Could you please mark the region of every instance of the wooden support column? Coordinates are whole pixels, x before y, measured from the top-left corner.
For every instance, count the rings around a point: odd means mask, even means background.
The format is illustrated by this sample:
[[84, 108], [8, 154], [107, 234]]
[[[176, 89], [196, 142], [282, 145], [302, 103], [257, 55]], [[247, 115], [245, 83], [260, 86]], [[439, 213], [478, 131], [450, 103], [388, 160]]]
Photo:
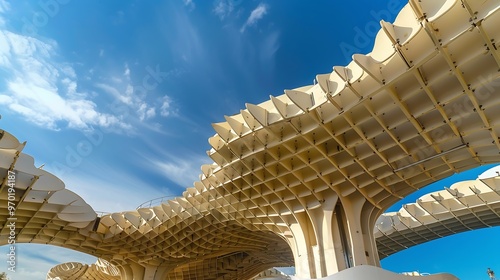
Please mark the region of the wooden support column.
[[338, 198], [337, 196], [331, 196], [323, 202], [323, 206], [310, 211], [311, 217], [311, 221], [315, 230], [318, 249], [318, 259], [316, 260], [317, 274], [318, 278], [334, 274], [339, 271], [339, 266], [336, 255], [335, 248], [334, 236], [332, 233], [332, 220], [335, 208]]
[[144, 267], [136, 263], [127, 263], [129, 264], [125, 264], [119, 265], [117, 266], [120, 271], [121, 277], [121, 279], [126, 280], [142, 280], [144, 279], [145, 269]]
[[172, 268], [173, 267], [165, 266], [150, 266], [146, 265], [145, 267], [144, 280], [161, 280], [165, 279], [168, 273]]
[[352, 266], [365, 265], [377, 265], [379, 262], [373, 235], [373, 228], [375, 221], [373, 211], [377, 211], [376, 207], [372, 205], [361, 196], [359, 197], [342, 198], [342, 208], [345, 212], [348, 227], [347, 232], [349, 237], [353, 262]]
[[293, 238], [289, 239], [290, 246], [294, 246], [296, 247], [291, 249], [294, 255], [296, 274], [299, 277], [307, 279], [307, 278], [312, 279], [316, 278], [316, 268], [314, 259], [313, 246], [317, 246], [316, 238], [309, 216], [304, 212], [294, 214], [297, 220], [298, 218], [298, 223], [291, 224], [290, 228]]

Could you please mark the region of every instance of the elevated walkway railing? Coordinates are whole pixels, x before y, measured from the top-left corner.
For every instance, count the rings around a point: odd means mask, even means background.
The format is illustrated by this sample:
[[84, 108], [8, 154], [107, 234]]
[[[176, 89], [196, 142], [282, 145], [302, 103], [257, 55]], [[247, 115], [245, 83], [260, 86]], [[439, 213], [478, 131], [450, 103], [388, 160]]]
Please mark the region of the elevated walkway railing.
[[177, 196], [164, 196], [162, 197], [156, 198], [145, 202], [139, 205], [136, 209], [145, 208], [151, 208], [151, 207], [159, 205], [165, 201], [171, 200], [175, 198]]
[[96, 216], [100, 218], [106, 215], [111, 214], [110, 212], [99, 211], [95, 211], [95, 213], [98, 215]]

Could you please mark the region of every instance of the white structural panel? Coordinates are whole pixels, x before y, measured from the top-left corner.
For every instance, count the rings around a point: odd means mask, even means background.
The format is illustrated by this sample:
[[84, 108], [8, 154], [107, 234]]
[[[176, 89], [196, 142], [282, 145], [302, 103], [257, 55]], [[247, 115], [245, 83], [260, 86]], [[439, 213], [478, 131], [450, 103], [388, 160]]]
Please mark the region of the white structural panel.
[[374, 234], [380, 256], [384, 257], [401, 250], [428, 241], [442, 237], [470, 230], [496, 226], [500, 225], [500, 165], [486, 171], [475, 180], [463, 181], [454, 184], [450, 187], [443, 190], [427, 194], [418, 199], [416, 203], [405, 204], [398, 212], [385, 213], [377, 219]]
[[121, 280], [120, 272], [117, 268], [108, 262], [102, 259], [98, 259], [95, 264], [88, 265], [75, 262], [69, 262], [58, 265], [50, 269], [51, 270], [47, 273], [46, 280]]
[[[47, 274], [46, 280], [118, 280], [122, 279], [119, 270], [114, 266], [108, 262], [102, 259], [98, 259], [95, 264], [90, 265], [73, 262], [64, 263], [53, 267]], [[250, 279], [252, 280], [290, 280], [290, 277], [273, 268], [263, 271]]]
[[[16, 242], [27, 242], [46, 243], [61, 240], [66, 240], [76, 235], [82, 238], [78, 231], [94, 222], [96, 215], [95, 211], [78, 195], [67, 189], [62, 181], [52, 174], [42, 169], [34, 166], [34, 160], [31, 156], [21, 153], [26, 143], [21, 143], [13, 136], [6, 131], [0, 130], [0, 176], [1, 180], [0, 195], [0, 203], [5, 211], [0, 212], [0, 221], [3, 221], [0, 230], [1, 236], [14, 237]], [[7, 237], [2, 243], [7, 243]]]
[[[59, 220], [44, 221], [49, 227], [37, 224], [17, 237], [24, 242], [43, 242], [79, 250], [108, 260], [119, 268], [124, 279], [247, 279], [272, 266], [295, 265], [298, 277], [315, 279], [328, 276], [352, 267], [379, 264], [377, 245], [373, 235], [377, 218], [396, 201], [420, 188], [454, 173], [485, 164], [500, 162], [500, 71], [500, 52], [497, 47], [500, 39], [500, 0], [410, 0], [393, 23], [382, 22], [371, 54], [355, 54], [348, 66], [335, 66], [332, 72], [317, 76], [315, 84], [289, 90], [260, 104], [249, 104], [238, 114], [225, 117], [225, 122], [213, 124], [216, 134], [208, 140], [212, 148], [207, 154], [214, 162], [201, 167], [200, 179], [180, 197], [153, 207], [106, 215], [84, 228], [91, 215], [74, 215], [81, 203], [64, 206], [52, 202], [46, 211], [55, 214]], [[36, 212], [46, 199], [49, 184], [43, 184], [44, 188], [32, 189], [28, 198]], [[420, 202], [422, 208], [436, 215], [445, 215], [446, 206], [437, 206], [433, 197], [427, 197]], [[53, 227], [60, 219], [84, 227], [76, 232], [61, 225]], [[414, 215], [421, 208], [410, 206], [406, 210]], [[56, 201], [70, 202], [71, 198], [64, 195]], [[8, 156], [0, 162], [10, 164]], [[7, 136], [5, 145], [12, 145]]]

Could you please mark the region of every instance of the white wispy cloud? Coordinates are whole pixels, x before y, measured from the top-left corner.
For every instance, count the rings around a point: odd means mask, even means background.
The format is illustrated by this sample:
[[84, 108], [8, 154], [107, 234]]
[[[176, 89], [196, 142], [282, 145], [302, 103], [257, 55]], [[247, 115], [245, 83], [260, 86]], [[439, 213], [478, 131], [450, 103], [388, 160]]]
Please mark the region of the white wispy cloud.
[[135, 173], [125, 170], [117, 170], [115, 166], [109, 164], [92, 162], [92, 167], [86, 167], [84, 172], [77, 169], [60, 175], [49, 165], [46, 170], [57, 175], [65, 183], [66, 188], [76, 193], [96, 211], [111, 212], [111, 213], [132, 210], [142, 203], [155, 198], [163, 196], [172, 195], [169, 190], [152, 185], [141, 178], [140, 172]]
[[[142, 122], [152, 119], [157, 116], [158, 111], [162, 117], [169, 116], [175, 108], [172, 99], [155, 99], [147, 100], [147, 92], [154, 91], [164, 77], [155, 75], [166, 75], [153, 67], [148, 68], [149, 81], [146, 85], [143, 78], [137, 86], [133, 85], [130, 68], [126, 63], [120, 75], [108, 75], [101, 78], [102, 82], [94, 84], [97, 89], [110, 95], [120, 104], [125, 104], [119, 108], [127, 110], [110, 110], [109, 106], [100, 106], [95, 99], [99, 94], [94, 91], [81, 88], [78, 83], [78, 76], [71, 63], [61, 61], [57, 42], [49, 39], [42, 40], [9, 31], [2, 27], [1, 22], [2, 16], [10, 8], [5, 0], [0, 0], [0, 69], [4, 70], [7, 74], [0, 78], [5, 86], [0, 88], [0, 104], [12, 112], [23, 117], [27, 121], [48, 129], [57, 130], [67, 127], [85, 131], [89, 131], [97, 127], [104, 128], [117, 132], [128, 131], [133, 132], [131, 123], [135, 120]], [[104, 55], [104, 50], [100, 50], [100, 55]]]
[[125, 129], [129, 126], [112, 114], [101, 112], [96, 104], [86, 92], [78, 91], [77, 78], [74, 70], [70, 64], [56, 61], [58, 47], [56, 42], [48, 40], [44, 41], [35, 38], [17, 34], [6, 30], [0, 30], [0, 67], [10, 74], [4, 76], [5, 88], [0, 90], [0, 103], [11, 111], [22, 116], [28, 121], [49, 129], [57, 130], [65, 126], [78, 129], [89, 130], [94, 126], [105, 127], [116, 127]]
[[167, 159], [150, 159], [150, 163], [154, 170], [159, 174], [163, 175], [164, 177], [182, 187], [188, 187], [192, 186], [194, 182], [198, 180], [199, 175], [201, 172], [199, 167], [207, 161], [206, 157], [187, 156], [181, 158], [170, 155]]
[[[132, 97], [131, 94], [126, 93], [131, 91], [129, 90], [123, 90], [124, 94], [119, 90], [115, 87], [111, 85], [102, 83], [98, 83], [97, 82], [96, 87], [111, 95], [115, 98], [123, 103], [128, 105], [132, 105], [133, 103]], [[122, 82], [119, 80], [115, 80], [115, 82]]]
[[280, 31], [275, 31], [270, 33], [264, 38], [259, 43], [259, 61], [262, 68], [263, 73], [269, 76], [272, 75], [275, 69], [276, 54], [280, 47]]
[[4, 26], [6, 22], [2, 14], [6, 13], [10, 8], [10, 4], [5, 0], [0, 0], [0, 27]]
[[165, 117], [169, 116], [172, 112], [172, 101], [170, 97], [168, 96], [164, 96], [162, 99], [162, 104], [160, 108], [160, 114]]
[[5, 0], [0, 0], [0, 13], [4, 13], [9, 10], [10, 4]]
[[196, 6], [194, 2], [192, 1], [194, 0], [183, 0], [184, 5], [190, 9], [193, 10]]
[[244, 32], [245, 31], [247, 27], [255, 25], [255, 24], [267, 14], [269, 8], [267, 4], [260, 3], [250, 14], [250, 15], [243, 26], [241, 27], [240, 32]]
[[214, 4], [213, 13], [217, 16], [218, 16], [220, 20], [224, 20], [226, 18], [233, 12], [234, 8], [234, 4], [233, 0], [218, 0], [214, 2]]
[[[16, 265], [16, 272], [8, 272], [7, 276], [14, 280], [23, 280], [46, 279], [46, 275], [49, 270], [56, 265], [63, 263], [72, 261], [90, 264], [95, 263], [96, 259], [97, 258], [86, 254], [63, 248], [49, 245], [35, 244], [31, 243], [29, 244], [16, 244], [16, 251], [19, 262]], [[8, 246], [0, 246], [0, 251], [4, 256], [8, 251]]]
[[[173, 154], [172, 152], [166, 151], [164, 147], [149, 139], [144, 139], [150, 149], [154, 150], [154, 154], [145, 154], [139, 151], [136, 151], [138, 157], [142, 157], [150, 169], [162, 176], [182, 187], [191, 187], [195, 181], [199, 180], [199, 175], [201, 171], [200, 167], [204, 164], [211, 163], [209, 158], [205, 155], [201, 155], [188, 151], [177, 151], [177, 154]], [[182, 154], [182, 156], [176, 155], [178, 154]]]
[[[135, 117], [142, 122], [151, 119], [157, 116], [157, 111], [161, 117], [167, 117], [176, 112], [175, 106], [173, 101], [169, 96], [165, 95], [161, 99], [149, 101], [147, 100], [148, 94], [145, 94], [150, 90], [154, 91], [158, 87], [159, 83], [154, 80], [151, 73], [146, 74], [147, 79], [142, 78], [143, 84], [133, 85], [131, 77], [131, 70], [126, 63], [122, 76], [116, 76], [106, 80], [106, 83], [100, 82], [95, 84], [95, 87], [110, 95], [117, 101], [126, 107], [122, 108], [118, 111], [126, 112], [121, 115], [126, 119], [131, 117]], [[177, 71], [169, 71], [164, 74], [165, 76], [176, 75]], [[149, 68], [151, 72], [153, 68]], [[148, 81], [147, 84], [143, 81]]]
[[[166, 38], [175, 38], [175, 40], [168, 40], [168, 45], [171, 50], [173, 55], [182, 59], [189, 64], [194, 62], [199, 63], [197, 60], [206, 56], [206, 45], [203, 41], [199, 31], [199, 26], [193, 23], [193, 19], [185, 11], [179, 10], [175, 10], [175, 12], [169, 11], [169, 18], [163, 19], [163, 23], [165, 27], [163, 36]], [[183, 70], [173, 70], [172, 74], [179, 75], [175, 73]]]
[[[155, 115], [156, 117], [156, 112], [155, 108], [149, 107], [145, 104], [147, 103], [142, 103], [137, 111], [140, 120], [142, 121], [153, 118]], [[168, 116], [168, 114], [160, 114], [163, 116]]]

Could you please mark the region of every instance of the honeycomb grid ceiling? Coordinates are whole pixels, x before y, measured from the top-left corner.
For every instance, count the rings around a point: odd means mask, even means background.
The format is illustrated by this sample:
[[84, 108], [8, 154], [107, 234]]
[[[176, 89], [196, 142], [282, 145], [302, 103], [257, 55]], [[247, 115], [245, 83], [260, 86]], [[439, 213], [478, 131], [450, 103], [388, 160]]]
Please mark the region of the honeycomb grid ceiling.
[[[344, 67], [335, 67], [331, 73], [316, 76], [316, 84], [291, 90], [257, 105], [249, 104], [238, 115], [226, 116], [226, 122], [213, 124], [216, 134], [208, 140], [213, 149], [207, 152], [215, 163], [203, 166], [199, 181], [185, 191], [182, 196], [153, 207], [105, 215], [94, 221], [93, 210], [83, 207], [77, 216], [74, 210], [62, 215], [67, 206], [48, 202], [49, 196], [63, 189], [37, 191], [31, 187], [38, 175], [19, 176], [20, 189], [17, 193], [19, 227], [18, 242], [32, 242], [61, 246], [98, 256], [118, 266], [133, 262], [144, 266], [169, 266], [171, 279], [179, 279], [176, 274], [184, 274], [183, 279], [196, 279], [196, 275], [204, 275], [206, 279], [248, 279], [260, 272], [275, 266], [293, 266], [294, 258], [287, 239], [291, 234], [291, 225], [298, 223], [299, 216], [320, 208], [333, 197], [365, 200], [363, 211], [379, 213], [403, 197], [426, 185], [455, 173], [481, 165], [500, 161], [499, 123], [500, 97], [498, 93], [500, 56], [497, 46], [500, 39], [500, 5], [498, 1], [449, 0], [437, 2], [433, 0], [410, 0], [393, 23], [381, 22], [382, 27], [375, 40], [373, 51], [366, 55], [355, 54], [351, 63]], [[11, 147], [3, 143], [0, 152], [7, 158], [15, 158], [23, 148]], [[7, 170], [16, 170], [18, 163], [11, 159], [2, 169], [5, 177]], [[2, 203], [6, 203], [5, 178], [1, 194]], [[5, 235], [8, 231], [5, 223], [0, 232]], [[1, 140], [8, 139], [5, 132]]]

